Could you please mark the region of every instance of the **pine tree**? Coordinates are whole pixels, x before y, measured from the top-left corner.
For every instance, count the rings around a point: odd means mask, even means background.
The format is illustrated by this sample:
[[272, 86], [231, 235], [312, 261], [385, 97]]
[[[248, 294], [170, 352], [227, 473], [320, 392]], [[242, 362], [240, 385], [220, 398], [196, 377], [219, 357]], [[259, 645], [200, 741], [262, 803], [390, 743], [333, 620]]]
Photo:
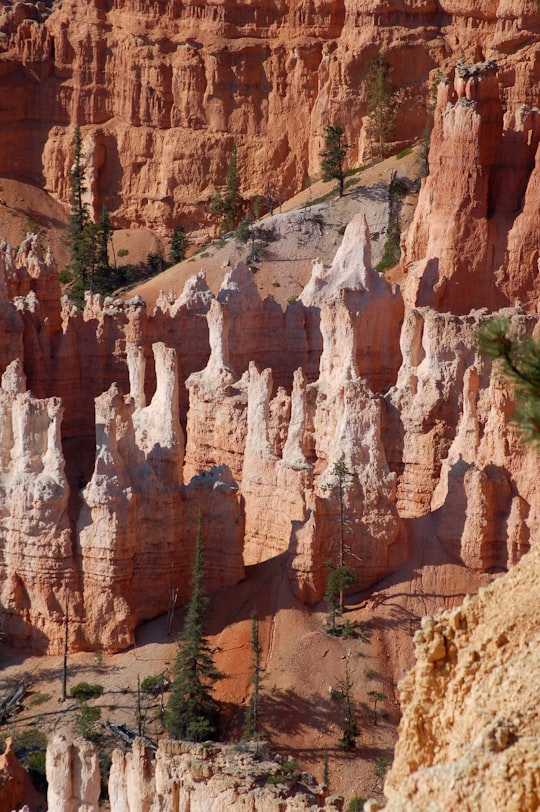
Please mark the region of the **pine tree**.
[[342, 703], [341, 723], [342, 735], [339, 741], [341, 748], [347, 752], [353, 750], [356, 745], [356, 739], [359, 735], [359, 728], [356, 716], [356, 710], [354, 701], [352, 695], [353, 683], [350, 671], [349, 660], [345, 659], [345, 676], [337, 683], [337, 690], [333, 693]]
[[113, 288], [112, 274], [108, 259], [108, 246], [113, 232], [108, 211], [104, 206], [98, 223], [93, 222], [84, 199], [86, 189], [84, 181], [84, 171], [82, 163], [82, 141], [80, 128], [76, 127], [74, 141], [74, 158], [71, 174], [70, 224], [68, 228], [68, 239], [70, 251], [70, 267], [73, 279], [70, 292], [72, 299], [81, 307], [84, 302], [84, 292], [88, 290], [104, 293], [110, 292]]
[[179, 226], [174, 229], [170, 244], [169, 260], [172, 265], [176, 264], [184, 260], [185, 258], [188, 245], [188, 241], [185, 230], [182, 226]]
[[242, 200], [240, 194], [240, 183], [237, 154], [237, 145], [234, 141], [227, 172], [225, 187], [221, 190], [217, 191], [211, 203], [211, 213], [220, 218], [222, 230], [225, 234], [235, 229], [242, 217]]
[[344, 129], [339, 125], [327, 125], [325, 128], [325, 149], [319, 154], [322, 159], [321, 166], [324, 181], [336, 179], [339, 185], [339, 197], [343, 197], [345, 173], [343, 163], [345, 156], [351, 146], [344, 141]]
[[73, 146], [74, 150], [73, 166], [70, 175], [71, 190], [70, 205], [70, 223], [68, 229], [68, 237], [70, 252], [70, 268], [73, 278], [71, 289], [71, 296], [80, 306], [84, 300], [84, 293], [87, 288], [88, 276], [88, 266], [86, 230], [91, 221], [87, 206], [84, 202], [84, 196], [86, 189], [84, 179], [84, 171], [82, 163], [82, 138], [80, 128], [76, 127]]
[[202, 519], [199, 512], [196, 545], [192, 573], [192, 592], [173, 670], [174, 677], [165, 716], [165, 727], [174, 738], [192, 741], [201, 741], [218, 738], [219, 705], [212, 695], [212, 686], [222, 676], [214, 665], [211, 651], [204, 633], [204, 627], [208, 604], [203, 585], [204, 573], [204, 560], [202, 534]]
[[495, 317], [486, 322], [480, 331], [479, 342], [481, 351], [486, 355], [499, 361], [502, 371], [514, 385], [516, 404], [515, 420], [519, 424], [524, 440], [536, 445], [540, 444], [540, 341], [529, 337], [523, 338], [518, 336], [509, 319], [505, 317]]
[[392, 68], [382, 53], [371, 63], [367, 76], [367, 110], [370, 120], [368, 127], [369, 136], [380, 158], [384, 158], [388, 151], [388, 141], [394, 130], [395, 124], [395, 94], [391, 79]]
[[264, 677], [264, 671], [261, 660], [262, 654], [262, 645], [260, 640], [258, 614], [254, 609], [251, 616], [251, 649], [253, 657], [252, 663], [250, 667], [252, 671], [251, 683], [253, 687], [244, 728], [244, 736], [248, 739], [255, 739], [257, 752], [259, 748], [260, 722], [260, 695], [261, 687]]

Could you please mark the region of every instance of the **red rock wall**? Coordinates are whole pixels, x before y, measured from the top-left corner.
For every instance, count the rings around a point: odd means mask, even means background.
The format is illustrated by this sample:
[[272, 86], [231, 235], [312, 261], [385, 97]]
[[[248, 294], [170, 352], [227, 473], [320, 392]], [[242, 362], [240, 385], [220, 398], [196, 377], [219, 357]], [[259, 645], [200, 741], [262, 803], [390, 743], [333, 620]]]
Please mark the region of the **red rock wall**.
[[534, 57], [540, 17], [532, 2], [447, 2], [443, 10], [432, 0], [406, 0], [382, 4], [376, 0], [280, 0], [276, 3], [190, 2], [91, 1], [63, 0], [48, 17], [31, 4], [3, 8], [0, 25], [5, 36], [0, 45], [0, 118], [4, 124], [0, 145], [0, 176], [6, 174], [44, 185], [66, 202], [69, 198], [69, 174], [75, 123], [83, 129], [90, 199], [98, 208], [105, 202], [119, 227], [143, 224], [168, 233], [179, 220], [193, 227], [205, 219], [206, 206], [216, 186], [223, 183], [233, 140], [237, 141], [243, 194], [263, 194], [268, 186], [286, 198], [319, 173], [325, 124], [340, 121], [353, 148], [348, 159], [353, 166], [360, 160], [361, 122], [366, 112], [365, 78], [370, 61], [382, 50], [392, 65], [394, 85], [399, 88], [396, 140], [403, 143], [420, 136], [428, 118], [430, 71], [451, 68], [459, 57], [476, 61], [492, 56], [500, 62], [504, 103], [510, 111], [537, 104], [540, 77]]

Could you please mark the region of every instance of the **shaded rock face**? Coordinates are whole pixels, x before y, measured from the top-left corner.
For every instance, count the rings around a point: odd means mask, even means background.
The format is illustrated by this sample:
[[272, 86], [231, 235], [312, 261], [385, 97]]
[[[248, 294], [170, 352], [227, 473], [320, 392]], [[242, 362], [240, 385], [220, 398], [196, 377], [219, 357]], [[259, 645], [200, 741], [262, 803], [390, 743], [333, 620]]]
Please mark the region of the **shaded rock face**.
[[[162, 2], [65, 0], [50, 13], [45, 3], [4, 4], [0, 18], [2, 56], [0, 116], [5, 125], [0, 152], [0, 173], [39, 183], [67, 202], [75, 120], [82, 127], [89, 203], [98, 211], [105, 203], [120, 227], [141, 223], [168, 233], [178, 221], [198, 226], [215, 188], [222, 185], [234, 140], [238, 146], [243, 189], [247, 195], [269, 193], [282, 199], [304, 186], [305, 177], [319, 174], [325, 124], [338, 121], [345, 125], [352, 166], [369, 158], [369, 140], [359, 124], [367, 112], [366, 74], [373, 57], [383, 51], [392, 65], [395, 85], [399, 87], [397, 139], [404, 143], [421, 135], [428, 118], [430, 71], [446, 69], [460, 56], [473, 61], [493, 55], [503, 64], [505, 102], [509, 109], [536, 104], [539, 80], [534, 55], [538, 40], [538, 15], [533, 4], [525, 2], [445, 3], [444, 10], [431, 0], [409, 1], [387, 5], [371, 0], [348, 2], [284, 0], [274, 3]], [[532, 198], [523, 222], [535, 216]]]
[[385, 808], [389, 812], [407, 812], [422, 808], [459, 808], [472, 812], [483, 809], [504, 809], [513, 812], [535, 808], [540, 788], [540, 719], [537, 700], [537, 681], [531, 678], [539, 666], [537, 585], [540, 574], [539, 548], [535, 546], [511, 572], [466, 600], [462, 607], [423, 620], [421, 629], [415, 635], [416, 665], [400, 685], [403, 714], [393, 765], [386, 782], [385, 792], [390, 799]]

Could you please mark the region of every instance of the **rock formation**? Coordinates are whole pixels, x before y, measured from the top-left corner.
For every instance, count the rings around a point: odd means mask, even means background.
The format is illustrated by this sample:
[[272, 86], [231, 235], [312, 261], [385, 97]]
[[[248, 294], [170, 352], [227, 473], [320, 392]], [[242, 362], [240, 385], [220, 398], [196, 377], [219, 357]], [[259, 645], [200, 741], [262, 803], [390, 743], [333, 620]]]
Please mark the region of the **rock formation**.
[[[343, 808], [343, 799], [326, 795], [310, 776], [302, 775], [301, 780], [284, 796], [279, 785], [266, 783], [266, 779], [280, 773], [280, 762], [254, 758], [250, 752], [241, 753], [225, 746], [207, 746], [177, 742], [161, 742], [155, 756], [145, 749], [143, 741], [139, 739], [134, 742], [131, 752], [114, 751], [109, 780], [109, 799], [111, 812], [181, 812], [188, 809], [192, 812], [217, 812], [226, 808], [240, 808], [257, 812], [309, 812], [320, 810], [337, 812]], [[48, 802], [50, 812], [75, 812], [82, 809], [97, 812], [100, 783], [97, 746], [80, 740], [69, 745], [62, 736], [56, 736], [49, 744], [47, 751]]]
[[[34, 292], [52, 271], [34, 239], [28, 239], [16, 258], [4, 247], [4, 289], [18, 290], [13, 306], [6, 295], [4, 309], [17, 337], [8, 348], [2, 394], [4, 406], [3, 467], [2, 601], [11, 639], [53, 651], [60, 649], [65, 608], [71, 605], [70, 646], [115, 649], [129, 645], [137, 623], [167, 610], [169, 584], [180, 586], [180, 601], [187, 600], [197, 509], [202, 510], [207, 551], [207, 586], [213, 590], [243, 578], [243, 566], [286, 552], [293, 591], [305, 602], [316, 603], [325, 591], [327, 561], [343, 558], [356, 572], [362, 589], [398, 568], [408, 556], [409, 542], [402, 519], [433, 515], [438, 538], [450, 559], [479, 572], [504, 569], [521, 558], [538, 528], [540, 513], [531, 452], [521, 450], [516, 432], [507, 426], [512, 404], [508, 393], [476, 349], [478, 328], [487, 315], [485, 310], [457, 316], [425, 306], [403, 309], [403, 297], [372, 269], [365, 217], [353, 219], [329, 270], [314, 263], [313, 276], [300, 299], [283, 313], [274, 301], [261, 299], [249, 271], [241, 263], [228, 274], [216, 299], [199, 274], [177, 300], [162, 296], [150, 316], [138, 296], [125, 302], [88, 294], [82, 315], [64, 303], [59, 322], [51, 297], [42, 307]], [[524, 331], [532, 332], [537, 318], [519, 309], [506, 311]], [[26, 556], [28, 538], [39, 538], [40, 556]], [[350, 472], [339, 485], [334, 474], [336, 462]], [[43, 560], [52, 543], [57, 552], [51, 565]], [[87, 408], [91, 396], [95, 401], [95, 415]], [[153, 341], [161, 332], [167, 343]]]
[[23, 803], [29, 778], [27, 773], [18, 760], [13, 750], [13, 738], [9, 737], [6, 742], [5, 750], [0, 756], [0, 808], [7, 810], [17, 809]]
[[505, 70], [494, 58], [472, 66], [458, 60], [453, 84], [445, 79], [440, 81], [429, 155], [429, 176], [424, 180], [413, 223], [404, 240], [404, 266], [408, 274], [403, 296], [408, 307], [431, 305], [440, 311], [464, 314], [475, 308], [487, 307], [491, 310], [523, 300], [534, 311], [538, 294], [537, 288], [539, 221], [532, 204], [538, 182], [535, 164], [540, 138], [538, 110], [523, 104], [513, 106], [503, 115], [500, 85]]
[[[370, 158], [370, 145], [361, 124], [367, 110], [366, 78], [370, 62], [381, 51], [391, 64], [398, 97], [396, 139], [405, 144], [421, 135], [429, 116], [429, 85], [437, 68], [447, 72], [460, 56], [472, 62], [494, 57], [502, 66], [504, 101], [509, 111], [533, 107], [539, 94], [534, 55], [538, 42], [538, 13], [533, 2], [489, 2], [481, 6], [449, 0], [442, 9], [432, 2], [411, 0], [386, 6], [372, 0], [303, 3], [299, 0], [239, 8], [235, 3], [158, 2], [149, 7], [135, 0], [111, 2], [66, 0], [61, 4], [4, 2], [0, 16], [2, 67], [0, 81], [8, 92], [1, 94], [0, 118], [4, 123], [0, 153], [0, 173], [37, 182], [67, 202], [75, 121], [82, 129], [88, 200], [97, 213], [105, 203], [119, 228], [142, 224], [170, 233], [178, 221], [198, 226], [214, 190], [223, 184], [233, 141], [237, 142], [243, 192], [247, 197], [267, 192], [283, 199], [303, 187], [306, 177], [319, 175], [325, 125], [337, 121], [345, 126], [352, 166]], [[520, 219], [519, 234], [534, 251], [531, 228], [538, 229], [532, 196]], [[516, 125], [516, 142], [525, 145], [527, 128]]]
[[390, 799], [385, 808], [388, 812], [406, 812], [426, 808], [459, 808], [470, 812], [483, 809], [503, 809], [513, 812], [535, 808], [540, 790], [540, 719], [537, 700], [537, 681], [531, 677], [539, 668], [537, 584], [540, 573], [539, 549], [535, 546], [512, 571], [465, 601], [463, 606], [423, 620], [421, 629], [415, 634], [416, 666], [401, 684], [402, 719], [394, 763], [386, 781], [385, 792]]
[[78, 812], [83, 809], [87, 812], [99, 812], [100, 782], [99, 760], [97, 749], [91, 742], [81, 739], [69, 743], [62, 735], [56, 735], [47, 746], [46, 763], [46, 770], [48, 785], [48, 812]]

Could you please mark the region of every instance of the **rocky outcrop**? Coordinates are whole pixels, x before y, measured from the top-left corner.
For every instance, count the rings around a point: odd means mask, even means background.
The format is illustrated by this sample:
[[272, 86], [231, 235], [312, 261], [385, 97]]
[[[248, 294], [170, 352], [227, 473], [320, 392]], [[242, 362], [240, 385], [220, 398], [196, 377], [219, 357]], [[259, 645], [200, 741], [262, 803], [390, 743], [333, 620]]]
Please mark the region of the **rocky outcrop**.
[[28, 775], [18, 760], [13, 750], [13, 738], [9, 737], [6, 742], [4, 751], [0, 756], [0, 808], [7, 810], [17, 809], [24, 801], [26, 786], [28, 782]]
[[306, 176], [318, 176], [325, 124], [338, 121], [345, 125], [347, 141], [353, 145], [348, 159], [353, 166], [370, 158], [370, 145], [361, 126], [367, 110], [366, 78], [370, 62], [381, 51], [393, 67], [393, 80], [399, 91], [395, 140], [404, 144], [420, 136], [428, 119], [430, 73], [439, 68], [446, 72], [460, 56], [473, 61], [494, 56], [503, 67], [505, 104], [511, 112], [523, 104], [532, 108], [539, 93], [534, 54], [538, 40], [538, 12], [528, 1], [483, 4], [481, 8], [454, 0], [441, 9], [434, 3], [408, 1], [387, 7], [371, 0], [305, 3], [298, 0], [238, 8], [233, 2], [207, 4], [160, 2], [150, 8], [136, 0], [109, 4], [65, 0], [50, 13], [45, 3], [4, 4], [0, 18], [2, 59], [0, 80], [5, 87], [0, 115], [5, 125], [1, 146], [0, 175], [14, 175], [41, 184], [67, 202], [75, 121], [82, 129], [88, 200], [97, 212], [105, 203], [119, 227], [143, 224], [169, 233], [179, 221], [198, 227], [215, 188], [223, 184], [233, 141], [237, 144], [244, 196], [267, 193], [283, 199], [303, 187]]
[[440, 81], [429, 155], [429, 174], [423, 183], [413, 223], [404, 240], [404, 266], [408, 274], [403, 296], [409, 308], [430, 305], [441, 311], [464, 314], [475, 308], [487, 307], [492, 310], [523, 300], [532, 310], [536, 309], [539, 224], [537, 211], [533, 203], [538, 183], [535, 161], [540, 139], [538, 112], [525, 104], [507, 109], [503, 116], [500, 85], [505, 69], [493, 59], [472, 66], [458, 60], [453, 83], [445, 79]]
[[[286, 553], [292, 589], [303, 602], [316, 603], [325, 592], [328, 560], [344, 559], [358, 574], [357, 586], [364, 588], [398, 568], [406, 560], [410, 544], [402, 521], [432, 514], [435, 532], [448, 558], [476, 571], [501, 570], [518, 561], [539, 528], [540, 508], [533, 453], [521, 449], [515, 429], [509, 427], [511, 395], [477, 351], [477, 331], [488, 314], [483, 310], [462, 317], [426, 307], [403, 309], [402, 297], [371, 267], [369, 237], [363, 215], [349, 224], [334, 262], [328, 270], [315, 263], [312, 278], [301, 298], [284, 312], [273, 302], [261, 299], [249, 271], [241, 263], [228, 274], [216, 299], [201, 274], [192, 280], [178, 299], [161, 296], [152, 315], [138, 297], [124, 302], [88, 294], [82, 315], [64, 302], [60, 329], [54, 334], [18, 259], [17, 285], [27, 296], [4, 301], [5, 313], [22, 327], [23, 342], [14, 342], [7, 355], [20, 348], [23, 360], [8, 365], [4, 383], [2, 595], [10, 638], [53, 651], [61, 646], [64, 611], [70, 605], [70, 646], [115, 649], [128, 646], [138, 622], [167, 610], [170, 584], [179, 587], [179, 601], [187, 600], [197, 510], [202, 510], [207, 554], [207, 588], [214, 590], [243, 578], [243, 566]], [[32, 239], [21, 256], [48, 279], [49, 269]], [[537, 318], [517, 308], [504, 311], [524, 333], [533, 331]], [[40, 556], [27, 557], [27, 538], [39, 538]], [[43, 561], [51, 533], [58, 552], [52, 563]], [[38, 400], [25, 391], [24, 373], [43, 396]], [[151, 341], [161, 330], [171, 345]], [[95, 394], [95, 414], [91, 415], [86, 401]], [[336, 479], [336, 463], [347, 475]]]
[[61, 622], [70, 591], [77, 591], [77, 582], [74, 572], [74, 556], [67, 508], [69, 492], [60, 440], [60, 426], [63, 409], [58, 398], [37, 400], [26, 389], [21, 362], [13, 361], [3, 374], [0, 392], [1, 433], [0, 438], [0, 566], [1, 574], [0, 602], [4, 609], [6, 632], [12, 637], [31, 646], [46, 647], [48, 637], [59, 638], [53, 627]]
[[[328, 796], [327, 792], [318, 786], [312, 776], [303, 773], [294, 780], [286, 779], [272, 783], [267, 781], [280, 775], [281, 760], [252, 755], [248, 750], [242, 752], [237, 748], [215, 745], [210, 746], [162, 740], [155, 755], [146, 750], [144, 740], [136, 739], [130, 752], [114, 751], [108, 785], [110, 812], [179, 812], [188, 809], [192, 812], [218, 812], [226, 807], [249, 810], [253, 812], [314, 812], [318, 810], [337, 812], [343, 809], [343, 799], [337, 796]], [[100, 784], [99, 753], [95, 744], [79, 739], [71, 742], [58, 733], [48, 743], [46, 761], [48, 788], [48, 809], [52, 812], [97, 812], [99, 806]]]
[[483, 809], [499, 808], [515, 812], [535, 807], [540, 789], [540, 718], [536, 694], [538, 682], [530, 677], [538, 672], [540, 651], [538, 644], [538, 611], [536, 592], [540, 568], [539, 549], [535, 546], [511, 572], [466, 600], [462, 607], [423, 620], [421, 629], [415, 635], [416, 665], [400, 686], [403, 713], [393, 765], [386, 782], [385, 791], [390, 800], [385, 808], [388, 812], [406, 812], [429, 806], [446, 809], [455, 807], [472, 812]]
[[98, 812], [100, 806], [99, 801], [101, 788], [100, 783], [99, 756], [96, 746], [88, 741], [81, 739], [70, 742], [60, 735], [55, 735], [48, 744], [46, 756], [46, 772], [48, 784], [48, 812], [79, 812], [83, 809], [87, 812]]

